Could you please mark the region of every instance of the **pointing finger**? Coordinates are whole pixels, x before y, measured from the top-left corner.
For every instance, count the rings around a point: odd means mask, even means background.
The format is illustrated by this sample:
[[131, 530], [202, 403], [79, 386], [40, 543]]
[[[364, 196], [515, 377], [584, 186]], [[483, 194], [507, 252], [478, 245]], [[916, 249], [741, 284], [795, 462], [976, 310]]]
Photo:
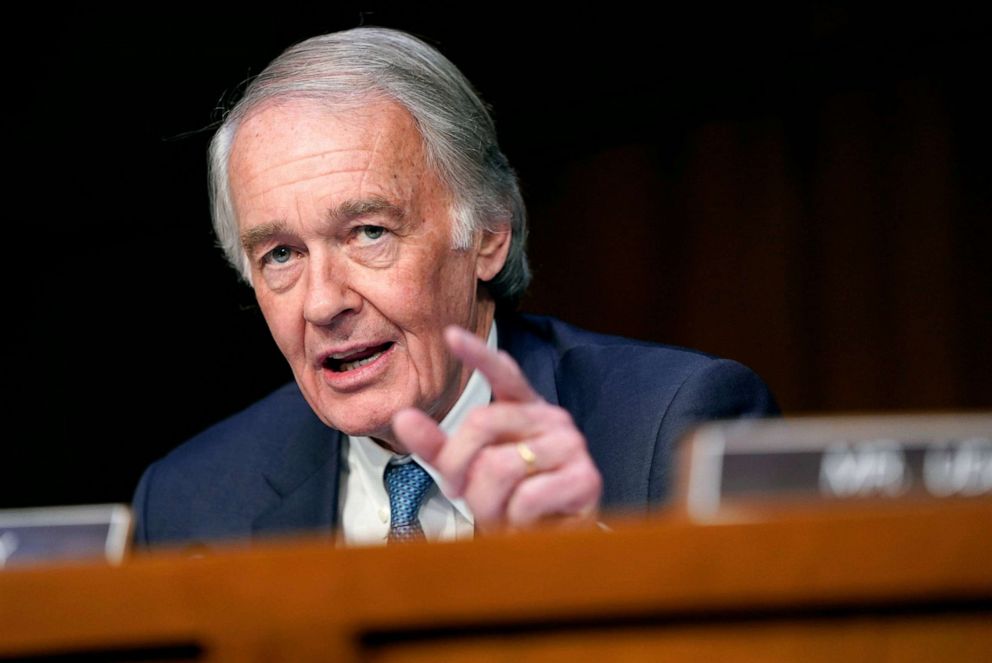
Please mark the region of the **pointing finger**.
[[497, 352], [491, 349], [478, 337], [457, 326], [450, 326], [445, 329], [445, 338], [452, 353], [462, 361], [465, 365], [478, 370], [486, 377], [491, 386], [495, 400], [519, 402], [530, 402], [539, 401], [540, 397], [532, 388], [516, 362], [507, 354], [502, 351]]

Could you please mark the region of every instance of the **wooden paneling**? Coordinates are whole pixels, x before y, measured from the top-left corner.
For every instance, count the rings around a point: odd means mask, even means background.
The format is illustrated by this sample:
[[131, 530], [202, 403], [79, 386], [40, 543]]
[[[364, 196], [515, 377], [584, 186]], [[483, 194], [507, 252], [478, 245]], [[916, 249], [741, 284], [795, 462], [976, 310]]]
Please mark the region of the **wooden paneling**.
[[867, 507], [785, 515], [768, 521], [697, 525], [673, 513], [651, 523], [618, 522], [613, 531], [538, 532], [471, 542], [368, 549], [336, 549], [323, 542], [300, 542], [191, 554], [177, 551], [138, 555], [119, 568], [92, 565], [12, 570], [0, 574], [0, 656], [103, 651], [124, 648], [198, 647], [204, 660], [421, 660], [425, 658], [475, 660], [591, 660], [605, 655], [637, 659], [667, 655], [692, 658], [719, 656], [728, 660], [786, 660], [806, 651], [809, 661], [832, 658], [921, 660], [974, 659], [992, 647], [992, 572], [991, 505], [981, 501], [920, 506]]

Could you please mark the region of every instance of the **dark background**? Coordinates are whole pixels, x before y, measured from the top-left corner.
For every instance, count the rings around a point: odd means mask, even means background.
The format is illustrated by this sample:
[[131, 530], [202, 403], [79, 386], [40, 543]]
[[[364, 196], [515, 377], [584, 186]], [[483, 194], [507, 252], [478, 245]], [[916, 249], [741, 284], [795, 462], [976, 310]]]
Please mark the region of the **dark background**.
[[992, 215], [990, 24], [984, 14], [946, 9], [893, 14], [822, 4], [788, 10], [667, 9], [660, 20], [618, 10], [566, 15], [513, 11], [328, 11], [229, 17], [173, 12], [139, 17], [76, 11], [6, 25], [8, 145], [7, 237], [21, 237], [7, 255], [6, 423], [0, 507], [128, 500], [144, 466], [186, 438], [292, 378], [252, 301], [212, 244], [205, 184], [205, 147], [227, 99], [289, 44], [315, 34], [368, 23], [408, 29], [434, 43], [466, 72], [493, 108], [504, 148], [521, 177], [531, 214], [534, 287], [522, 306], [598, 330], [688, 346], [739, 359], [767, 378], [788, 414], [992, 408], [990, 222]]

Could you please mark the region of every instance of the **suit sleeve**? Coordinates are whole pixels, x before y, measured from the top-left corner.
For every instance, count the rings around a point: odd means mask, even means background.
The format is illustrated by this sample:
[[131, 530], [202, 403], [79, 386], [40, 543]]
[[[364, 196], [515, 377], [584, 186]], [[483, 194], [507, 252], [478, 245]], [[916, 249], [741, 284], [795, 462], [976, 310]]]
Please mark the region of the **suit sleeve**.
[[658, 431], [649, 486], [649, 494], [652, 502], [665, 501], [669, 496], [677, 447], [682, 436], [695, 426], [708, 421], [723, 419], [754, 418], [776, 416], [780, 414], [780, 409], [769, 389], [759, 376], [745, 366], [731, 360], [715, 359], [704, 364], [687, 377], [668, 406]]

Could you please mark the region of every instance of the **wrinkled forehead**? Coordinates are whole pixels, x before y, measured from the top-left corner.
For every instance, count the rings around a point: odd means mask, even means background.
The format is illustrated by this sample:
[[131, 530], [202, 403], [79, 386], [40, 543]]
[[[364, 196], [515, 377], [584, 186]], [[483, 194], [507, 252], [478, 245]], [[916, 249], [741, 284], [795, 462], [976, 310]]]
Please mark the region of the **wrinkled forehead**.
[[[228, 163], [228, 176], [245, 187], [282, 167], [299, 167], [311, 163], [315, 165], [326, 159], [361, 162], [371, 155], [378, 155], [395, 168], [422, 170], [427, 168], [423, 140], [415, 121], [408, 111], [398, 103], [383, 99], [371, 98], [362, 103], [336, 104], [332, 106], [322, 101], [292, 98], [265, 101], [244, 116], [236, 129]], [[355, 168], [362, 167], [361, 163], [354, 163]]]

